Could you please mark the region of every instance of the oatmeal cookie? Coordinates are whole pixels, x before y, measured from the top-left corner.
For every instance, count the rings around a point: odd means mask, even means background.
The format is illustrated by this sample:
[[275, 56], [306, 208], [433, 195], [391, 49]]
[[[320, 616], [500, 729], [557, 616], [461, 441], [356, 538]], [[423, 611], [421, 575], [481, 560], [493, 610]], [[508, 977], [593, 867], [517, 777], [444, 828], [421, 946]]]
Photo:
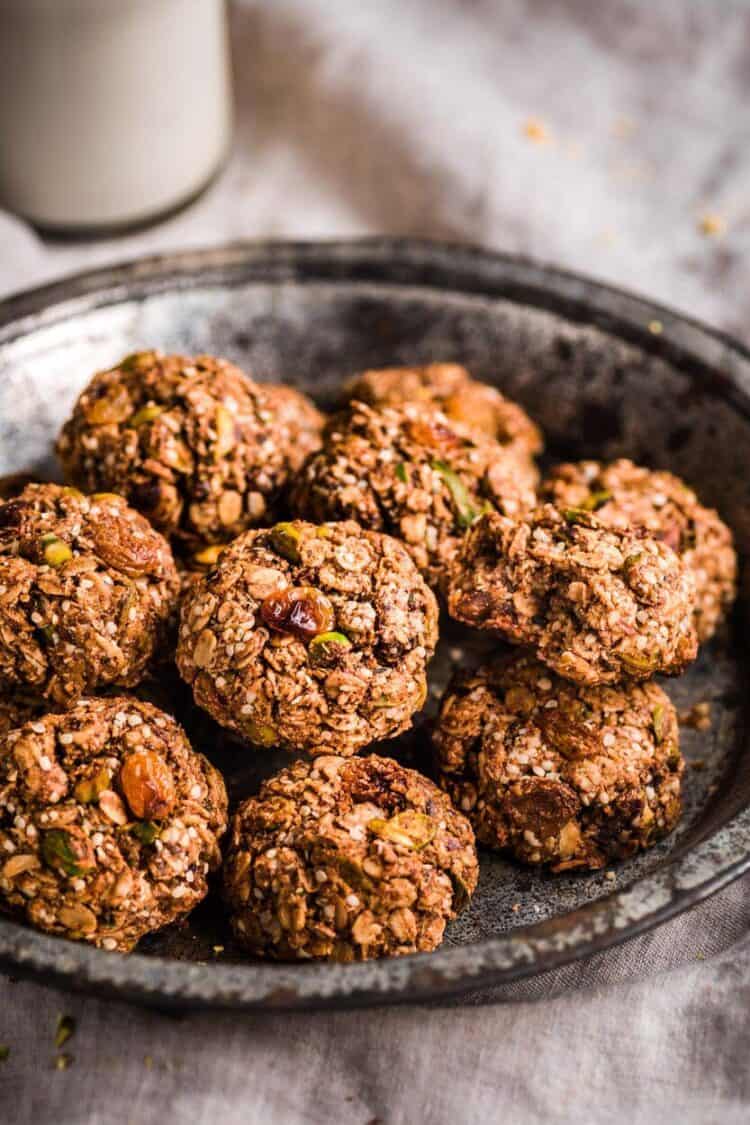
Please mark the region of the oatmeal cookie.
[[356, 400], [375, 407], [402, 406], [408, 403], [434, 405], [452, 422], [457, 422], [494, 439], [523, 458], [531, 457], [541, 452], [543, 444], [540, 430], [519, 405], [507, 398], [493, 386], [473, 379], [465, 367], [455, 363], [434, 363], [422, 366], [408, 366], [368, 370], [350, 379], [343, 389], [347, 400]]
[[463, 535], [483, 510], [495, 506], [516, 517], [533, 504], [536, 473], [530, 460], [525, 464], [497, 443], [458, 424], [450, 424], [444, 415], [428, 407], [409, 405], [378, 410], [355, 401], [347, 411], [331, 420], [325, 432], [323, 449], [308, 460], [291, 492], [292, 509], [310, 519], [353, 519], [365, 527], [390, 533], [404, 542], [421, 573], [432, 587], [444, 586], [449, 567]]
[[227, 799], [222, 778], [204, 757], [193, 750], [175, 720], [146, 703], [122, 697], [111, 699], [85, 698], [66, 714], [48, 714], [0, 737], [0, 906], [46, 932], [86, 941], [108, 950], [130, 951], [142, 936], [186, 915], [206, 895], [208, 874], [220, 864], [219, 840], [226, 827]]
[[155, 527], [178, 542], [181, 550], [196, 551], [204, 544], [226, 542], [250, 526], [263, 523], [286, 482], [290, 466], [288, 460], [303, 427], [298, 423], [293, 437], [288, 422], [281, 424], [266, 392], [234, 364], [208, 356], [191, 358], [148, 351], [129, 356], [113, 369], [97, 374], [81, 395], [58, 440], [57, 450], [69, 480], [89, 490], [106, 489], [123, 494]]
[[47, 700], [52, 708], [71, 706], [81, 695], [108, 685], [133, 686], [139, 682], [164, 639], [169, 620], [177, 605], [179, 581], [168, 542], [118, 496], [105, 493], [87, 497], [75, 489], [46, 484], [27, 486], [17, 498], [0, 504], [0, 694], [8, 696], [19, 692]]
[[364, 530], [352, 522], [317, 525], [296, 521], [246, 533], [225, 549], [214, 569], [191, 586], [182, 607], [176, 663], [184, 679], [192, 686], [195, 700], [220, 723], [261, 747], [274, 746], [310, 754], [327, 750], [349, 755], [375, 740], [391, 737], [410, 727], [412, 715], [423, 706], [426, 693], [426, 666], [437, 642], [437, 605], [402, 544], [388, 536]]
[[737, 561], [731, 532], [715, 511], [702, 506], [696, 495], [681, 479], [666, 471], [650, 471], [624, 458], [609, 464], [593, 461], [561, 464], [554, 469], [542, 486], [542, 496], [563, 509], [581, 508], [596, 512], [597, 520], [606, 526], [623, 529], [633, 526], [644, 527], [653, 538], [662, 540], [678, 554], [694, 575], [696, 586], [695, 622], [699, 641], [708, 640], [725, 616], [736, 597]]
[[698, 647], [693, 621], [695, 588], [693, 576], [670, 548], [649, 536], [644, 530], [607, 529], [589, 512], [544, 505], [525, 522], [516, 522], [493, 512], [482, 517], [469, 532], [453, 571], [448, 600], [450, 614], [467, 625], [494, 631], [512, 643], [530, 646], [544, 663], [569, 680], [583, 684], [615, 683], [625, 678], [648, 679], [656, 673], [679, 674], [694, 658]]
[[575, 868], [595, 869], [649, 846], [672, 830], [681, 815], [681, 781], [684, 765], [680, 752], [677, 716], [668, 696], [654, 682], [630, 683], [621, 686], [579, 687], [559, 678], [526, 653], [501, 658], [473, 672], [459, 674], [447, 688], [433, 735], [436, 767], [441, 784], [471, 820], [480, 843], [506, 851], [525, 863], [550, 865], [557, 871]]
[[323, 756], [309, 762], [298, 762], [264, 783], [258, 796], [246, 801], [234, 816], [224, 868], [224, 892], [236, 937], [253, 954], [277, 959], [320, 958], [343, 962], [432, 950], [440, 944], [447, 921], [466, 905], [477, 884], [478, 866], [471, 825], [431, 781], [387, 758]]

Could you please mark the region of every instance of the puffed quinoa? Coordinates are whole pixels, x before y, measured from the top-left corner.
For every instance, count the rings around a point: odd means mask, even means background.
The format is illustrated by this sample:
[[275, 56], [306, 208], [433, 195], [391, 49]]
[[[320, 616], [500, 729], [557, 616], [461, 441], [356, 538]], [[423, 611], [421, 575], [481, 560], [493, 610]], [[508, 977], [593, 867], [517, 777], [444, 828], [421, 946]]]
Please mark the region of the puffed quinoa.
[[258, 795], [242, 803], [233, 820], [224, 864], [224, 893], [236, 939], [253, 954], [276, 959], [317, 958], [345, 962], [435, 949], [441, 942], [447, 921], [466, 905], [477, 884], [478, 868], [473, 832], [467, 820], [452, 807], [447, 797], [429, 780], [385, 757], [344, 758], [332, 755], [294, 764], [263, 784]]
[[441, 784], [470, 819], [482, 844], [507, 851], [525, 863], [552, 865], [553, 869], [599, 868], [616, 858], [624, 858], [662, 838], [675, 827], [681, 812], [681, 781], [684, 765], [679, 749], [679, 731], [675, 710], [665, 692], [653, 682], [582, 688], [549, 673], [545, 667], [525, 652], [501, 657], [475, 671], [457, 674], [445, 693], [433, 734], [436, 771]]

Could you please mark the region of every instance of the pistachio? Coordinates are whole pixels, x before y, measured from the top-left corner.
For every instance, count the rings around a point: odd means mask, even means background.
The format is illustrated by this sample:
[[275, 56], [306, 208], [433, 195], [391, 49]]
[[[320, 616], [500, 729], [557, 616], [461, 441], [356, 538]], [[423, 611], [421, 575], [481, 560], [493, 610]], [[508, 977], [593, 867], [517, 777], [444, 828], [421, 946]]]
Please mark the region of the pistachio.
[[593, 492], [581, 502], [580, 507], [583, 511], [596, 512], [613, 497], [610, 490], [600, 490]]
[[435, 471], [439, 473], [446, 485], [451, 495], [456, 512], [456, 516], [459, 527], [463, 529], [469, 529], [484, 511], [492, 506], [485, 504], [478, 508], [474, 504], [466, 486], [454, 470], [443, 461], [432, 461], [429, 466]]
[[122, 501], [124, 498], [119, 494], [111, 492], [98, 492], [91, 495], [91, 500], [97, 502], [113, 502]]
[[425, 814], [410, 810], [407, 810], [388, 819], [374, 818], [368, 822], [367, 827], [370, 832], [379, 837], [415, 850], [421, 850], [434, 839], [437, 831], [437, 825], [433, 819]]
[[589, 511], [582, 506], [577, 508], [573, 507], [563, 509], [562, 514], [565, 522], [572, 526], [575, 525], [580, 525], [588, 527], [592, 526], [590, 510]]
[[159, 826], [151, 821], [137, 821], [131, 825], [131, 833], [144, 845], [149, 845], [160, 836], [161, 830]]
[[111, 780], [111, 772], [105, 767], [101, 767], [94, 775], [80, 780], [74, 788], [74, 794], [77, 801], [83, 804], [96, 803], [101, 793], [110, 787]]
[[271, 544], [277, 553], [291, 562], [296, 563], [300, 562], [299, 544], [301, 540], [301, 532], [293, 522], [282, 522], [275, 525], [270, 532]]
[[120, 771], [119, 781], [121, 789], [130, 808], [136, 817], [141, 820], [159, 819], [169, 815], [174, 805], [175, 797], [175, 788], [172, 774], [167, 764], [156, 753], [146, 750], [133, 752], [125, 761]]
[[408, 475], [405, 463], [403, 462], [398, 462], [395, 467], [395, 474], [397, 478], [404, 483], [408, 483]]
[[72, 558], [72, 551], [68, 544], [52, 533], [43, 537], [41, 541], [45, 561], [51, 566], [56, 568], [61, 566]]
[[278, 733], [274, 727], [269, 724], [260, 723], [253, 720], [243, 720], [243, 730], [249, 741], [256, 745], [266, 747], [274, 745], [278, 738]]
[[90, 401], [86, 402], [83, 407], [84, 412], [87, 423], [91, 425], [110, 425], [125, 422], [132, 409], [131, 399], [125, 387], [116, 384], [111, 388], [103, 388], [104, 393]]
[[152, 364], [157, 358], [157, 352], [151, 350], [147, 350], [129, 354], [121, 361], [114, 370], [118, 369], [126, 372], [137, 371]]
[[351, 642], [344, 634], [337, 632], [325, 632], [313, 637], [308, 648], [310, 663], [317, 665], [326, 665], [336, 663], [346, 651], [352, 648]]
[[659, 666], [658, 658], [654, 658], [634, 653], [620, 653], [619, 658], [622, 665], [626, 671], [640, 678], [650, 675], [656, 672]]
[[151, 402], [142, 407], [132, 415], [129, 421], [130, 427], [135, 428], [153, 421], [166, 411], [166, 406]]
[[42, 834], [41, 852], [44, 862], [50, 867], [72, 877], [81, 875], [95, 867], [95, 859], [92, 846], [80, 829], [49, 829]]

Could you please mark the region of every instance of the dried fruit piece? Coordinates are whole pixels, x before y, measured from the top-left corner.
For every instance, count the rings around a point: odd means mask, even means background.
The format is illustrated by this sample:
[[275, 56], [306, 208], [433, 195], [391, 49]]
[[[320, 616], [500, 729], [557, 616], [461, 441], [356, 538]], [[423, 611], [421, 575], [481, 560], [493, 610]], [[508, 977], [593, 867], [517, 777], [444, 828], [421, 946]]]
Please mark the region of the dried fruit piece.
[[175, 798], [175, 789], [172, 774], [168, 766], [155, 752], [143, 750], [131, 754], [125, 761], [120, 771], [119, 783], [124, 796], [130, 808], [136, 817], [141, 820], [159, 819], [168, 815], [174, 806]]
[[95, 859], [92, 846], [80, 830], [50, 829], [43, 833], [41, 847], [42, 858], [47, 865], [72, 877], [81, 875], [95, 867]]
[[352, 648], [352, 643], [345, 635], [339, 632], [325, 632], [314, 637], [311, 641], [309, 647], [309, 656], [311, 663], [324, 665], [337, 663], [346, 651]]
[[263, 621], [271, 628], [279, 632], [293, 635], [303, 640], [309, 640], [318, 635], [330, 631], [335, 619], [333, 605], [327, 597], [314, 587], [292, 587], [270, 595], [261, 603], [260, 612]]
[[434, 819], [422, 813], [411, 810], [407, 810], [388, 819], [374, 818], [367, 823], [368, 830], [379, 837], [419, 851], [433, 840], [437, 832], [437, 825]]

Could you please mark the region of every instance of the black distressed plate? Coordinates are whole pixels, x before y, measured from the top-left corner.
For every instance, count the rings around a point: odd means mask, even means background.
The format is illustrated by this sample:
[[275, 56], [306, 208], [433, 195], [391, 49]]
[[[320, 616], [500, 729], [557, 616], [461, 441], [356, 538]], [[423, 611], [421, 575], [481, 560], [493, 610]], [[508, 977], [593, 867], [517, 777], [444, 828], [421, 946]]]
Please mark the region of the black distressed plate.
[[[549, 456], [625, 456], [682, 474], [733, 525], [742, 556], [750, 549], [750, 355], [743, 347], [683, 317], [626, 293], [519, 259], [456, 246], [380, 240], [349, 243], [253, 244], [154, 258], [68, 280], [0, 304], [0, 474], [23, 469], [54, 473], [50, 444], [80, 388], [94, 371], [141, 347], [222, 354], [248, 366], [259, 379], [284, 379], [312, 393], [323, 406], [333, 400], [343, 375], [371, 366], [442, 359], [457, 359], [522, 402], [546, 430]], [[552, 876], [517, 867], [484, 853], [480, 886], [470, 909], [450, 927], [443, 947], [435, 953], [357, 965], [273, 965], [245, 961], [233, 949], [217, 898], [211, 897], [184, 923], [146, 940], [130, 958], [51, 938], [0, 918], [0, 963], [9, 970], [88, 991], [172, 1007], [297, 1008], [435, 998], [528, 976], [612, 945], [674, 915], [714, 892], [750, 867], [750, 768], [745, 711], [747, 657], [737, 624], [711, 643], [685, 678], [665, 684], [679, 708], [711, 700], [711, 732], [684, 731], [684, 749], [693, 766], [686, 774], [686, 812], [677, 832], [647, 854], [599, 874]], [[210, 721], [189, 710], [185, 718], [194, 739], [224, 770], [234, 799], [253, 791], [262, 775], [282, 764], [282, 755], [260, 757], [225, 739]], [[476, 660], [479, 648], [464, 632], [448, 627], [432, 670], [432, 707], [454, 660]], [[414, 762], [423, 741], [420, 718], [414, 733], [386, 750]]]

